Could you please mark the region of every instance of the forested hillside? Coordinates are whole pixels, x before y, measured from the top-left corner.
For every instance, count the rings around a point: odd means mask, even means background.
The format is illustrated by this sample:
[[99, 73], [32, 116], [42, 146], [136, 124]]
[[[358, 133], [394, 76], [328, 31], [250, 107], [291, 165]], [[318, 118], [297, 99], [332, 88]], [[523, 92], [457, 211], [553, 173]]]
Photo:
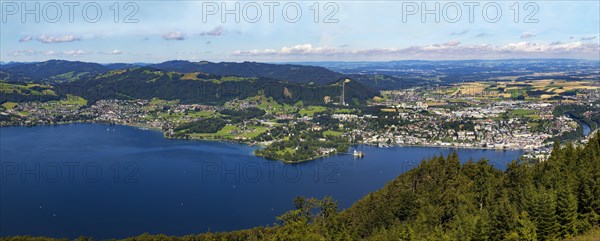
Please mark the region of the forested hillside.
[[112, 70], [123, 70], [145, 66], [166, 72], [176, 72], [184, 74], [190, 74], [198, 72], [221, 76], [234, 76], [248, 78], [263, 78], [304, 85], [317, 85], [326, 86], [345, 78], [349, 78], [371, 89], [401, 89], [430, 84], [426, 79], [417, 79], [403, 78], [382, 74], [365, 74], [361, 73], [345, 74], [332, 71], [323, 67], [292, 64], [275, 64], [252, 62], [223, 62], [215, 63], [206, 61], [194, 62], [177, 60], [154, 64], [132, 63], [123, 63], [103, 64], [75, 61], [53, 60], [43, 62], [21, 63], [15, 63], [0, 65], [0, 81], [13, 82], [41, 83], [52, 84], [78, 81], [96, 77]]
[[[221, 103], [234, 99], [241, 99], [259, 95], [263, 95], [285, 103], [295, 103], [299, 101], [322, 104], [328, 95], [332, 101], [338, 101], [342, 91], [341, 80], [325, 86], [315, 86], [286, 82], [274, 79], [261, 77], [257, 78], [249, 77], [223, 76], [199, 73], [185, 74], [163, 71], [148, 67], [141, 67], [130, 69], [112, 71], [89, 79], [54, 85], [58, 94], [70, 94], [82, 97], [92, 102], [102, 99], [146, 99], [157, 98], [169, 100], [179, 99], [183, 103]], [[351, 80], [345, 87], [345, 101], [351, 104], [365, 103], [366, 100], [371, 99], [379, 93]]]
[[245, 77], [263, 77], [304, 84], [314, 83], [320, 85], [325, 85], [344, 77], [344, 75], [336, 72], [331, 71], [323, 67], [305, 66], [285, 64], [272, 64], [252, 62], [244, 62], [240, 63], [232, 62], [224, 62], [216, 63], [204, 61], [200, 62], [178, 61], [168, 61], [159, 64], [149, 65], [151, 67], [166, 71], [172, 71], [184, 73], [197, 72], [203, 72], [218, 75], [231, 75]]
[[[600, 224], [600, 131], [587, 144], [579, 146], [568, 144], [563, 146], [555, 145], [548, 161], [536, 164], [530, 164], [514, 161], [503, 171], [495, 168], [485, 160], [471, 161], [461, 164], [456, 153], [422, 161], [418, 167], [401, 175], [381, 189], [368, 195], [346, 210], [339, 212], [335, 201], [330, 198], [319, 199], [298, 197], [293, 201], [297, 209], [288, 212], [278, 218], [279, 224], [273, 227], [264, 227], [224, 233], [208, 233], [178, 237], [146, 234], [125, 240], [321, 240], [524, 240], [561, 240], [585, 233]], [[26, 237], [12, 237], [3, 240], [45, 240]]]
[[43, 62], [27, 63], [23, 63], [5, 66], [4, 65], [0, 67], [1, 71], [12, 75], [11, 79], [0, 75], [0, 80], [18, 81], [47, 82], [53, 83], [58, 82], [62, 82], [78, 80], [86, 76], [90, 76], [103, 73], [109, 70], [108, 68], [100, 64], [76, 61], [52, 60]]

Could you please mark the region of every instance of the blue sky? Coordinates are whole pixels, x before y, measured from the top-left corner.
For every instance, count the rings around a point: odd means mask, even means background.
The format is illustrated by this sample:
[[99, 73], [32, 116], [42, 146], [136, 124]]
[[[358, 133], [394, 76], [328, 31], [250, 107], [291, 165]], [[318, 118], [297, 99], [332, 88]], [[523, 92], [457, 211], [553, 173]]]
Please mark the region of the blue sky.
[[[69, 3], [45, 1], [6, 1], [2, 0], [0, 57], [2, 61], [41, 61], [51, 59], [81, 60], [105, 63], [116, 62], [158, 62], [176, 59], [184, 60], [289, 62], [300, 61], [371, 61], [417, 59], [437, 60], [458, 59], [544, 58], [569, 58], [600, 59], [600, 1], [541, 1], [521, 2], [510, 1], [480, 2], [474, 5], [469, 2], [429, 1], [330, 1], [303, 1], [278, 3], [241, 1], [234, 2], [182, 1], [122, 1], [115, 5], [115, 1], [80, 2], [78, 6], [68, 7]], [[222, 16], [223, 7], [238, 13]], [[301, 10], [301, 16], [297, 15], [297, 9]], [[101, 10], [101, 15], [97, 15], [97, 9]], [[274, 18], [270, 22], [270, 12]], [[262, 13], [257, 17], [257, 10]]]

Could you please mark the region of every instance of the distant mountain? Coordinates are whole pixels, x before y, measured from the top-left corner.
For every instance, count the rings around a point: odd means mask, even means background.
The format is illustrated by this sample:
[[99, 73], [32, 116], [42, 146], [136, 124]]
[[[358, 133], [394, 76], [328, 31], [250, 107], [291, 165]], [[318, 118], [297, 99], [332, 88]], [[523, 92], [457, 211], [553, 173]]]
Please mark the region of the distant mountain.
[[245, 77], [264, 77], [304, 84], [326, 85], [338, 80], [345, 78], [349, 78], [374, 89], [396, 89], [407, 88], [427, 84], [427, 82], [419, 78], [403, 78], [381, 74], [371, 74], [351, 73], [345, 74], [336, 72], [323, 67], [295, 64], [275, 64], [251, 62], [244, 62], [240, 63], [230, 62], [225, 62], [215, 63], [204, 61], [199, 62], [181, 61], [169, 61], [147, 66], [167, 71], [172, 71], [184, 73], [193, 72], [201, 72], [219, 75], [229, 75]]
[[218, 63], [203, 61], [199, 62], [181, 61], [169, 61], [157, 64], [137, 63], [119, 63], [103, 64], [55, 60], [33, 63], [23, 63], [11, 62], [0, 65], [0, 71], [10, 74], [10, 79], [0, 78], [4, 81], [22, 81], [56, 83], [75, 81], [110, 71], [146, 66], [169, 72], [190, 73], [204, 73], [222, 76], [229, 76], [267, 78], [302, 84], [327, 85], [341, 79], [348, 78], [374, 89], [383, 90], [403, 89], [419, 86], [446, 85], [459, 82], [480, 81], [496, 81], [517, 76], [517, 81], [524, 81], [540, 79], [561, 79], [573, 81], [580, 80], [600, 80], [599, 61], [567, 59], [517, 59], [515, 60], [470, 60], [448, 61], [426, 61], [416, 60], [377, 62], [306, 62], [286, 64], [280, 64], [249, 62], [222, 62]]
[[142, 63], [112, 63], [108, 64], [102, 64], [106, 67], [111, 70], [128, 69], [130, 68], [141, 67], [149, 65], [150, 64]]
[[14, 76], [20, 76], [28, 78], [35, 82], [64, 82], [78, 80], [85, 76], [101, 74], [110, 70], [109, 68], [100, 64], [76, 61], [54, 60], [48, 60], [50, 61], [31, 63], [24, 63], [13, 65], [4, 65], [0, 66], [0, 71], [8, 73]]
[[178, 61], [169, 61], [162, 63], [150, 65], [147, 66], [162, 70], [179, 72], [184, 73], [197, 72], [201, 72], [218, 75], [227, 75], [245, 77], [264, 77], [304, 84], [311, 84], [323, 85], [328, 84], [345, 77], [345, 75], [320, 67], [285, 64], [272, 64], [252, 62], [244, 62], [240, 63], [232, 62], [224, 62], [216, 63], [204, 61], [200, 62]]
[[5, 62], [0, 61], [1, 62], [0, 65], [3, 68], [11, 66], [22, 65], [20, 64], [24, 64], [26, 63], [20, 62], [15, 62], [11, 61], [9, 62]]
[[[152, 67], [141, 67], [131, 69], [111, 71], [103, 74], [72, 82], [68, 82], [55, 85], [57, 92], [62, 95], [71, 94], [83, 97], [92, 102], [101, 99], [143, 99], [158, 98], [170, 100], [177, 99], [184, 103], [220, 103], [234, 99], [241, 99], [259, 95], [263, 95], [284, 103], [295, 103], [301, 100], [305, 103], [322, 104], [327, 99], [335, 101], [340, 99], [343, 79], [336, 80], [327, 85], [318, 86], [295, 83], [264, 77], [250, 77], [224, 76], [202, 73], [185, 74], [160, 70]], [[380, 93], [355, 81], [349, 80], [345, 85], [345, 101], [350, 104], [363, 103]]]
[[349, 78], [374, 89], [393, 89], [408, 88], [428, 83], [421, 78], [400, 77], [375, 73], [366, 74], [362, 73], [340, 73], [321, 67], [292, 64], [274, 64], [251, 62], [236, 63], [232, 62], [224, 62], [216, 63], [204, 61], [199, 62], [181, 61], [169, 61], [157, 64], [135, 63], [117, 63], [103, 64], [57, 60], [50, 61], [30, 63], [10, 63], [0, 66], [0, 71], [7, 73], [10, 78], [0, 78], [1, 81], [12, 81], [57, 83], [77, 81], [89, 77], [105, 73], [112, 70], [120, 70], [146, 66], [167, 72], [190, 73], [204, 73], [222, 76], [230, 76], [264, 78], [269, 78], [282, 81], [302, 84], [327, 85], [342, 79]]

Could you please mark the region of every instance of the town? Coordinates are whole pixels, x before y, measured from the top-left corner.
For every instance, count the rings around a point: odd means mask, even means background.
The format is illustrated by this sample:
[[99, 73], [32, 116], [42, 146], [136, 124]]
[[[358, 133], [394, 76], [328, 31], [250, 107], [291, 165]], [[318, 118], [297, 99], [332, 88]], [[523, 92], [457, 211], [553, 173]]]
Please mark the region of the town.
[[[68, 96], [66, 100], [41, 102], [4, 103], [0, 115], [0, 126], [18, 125], [33, 126], [81, 122], [128, 125], [162, 131], [167, 138], [214, 140], [225, 140], [265, 146], [255, 154], [287, 162], [307, 161], [323, 156], [347, 152], [350, 146], [359, 144], [383, 146], [433, 146], [437, 147], [524, 150], [529, 158], [543, 160], [554, 140], [581, 139], [597, 127], [600, 114], [600, 96], [596, 82], [585, 82], [569, 89], [577, 93], [558, 100], [551, 93], [537, 98], [530, 94], [525, 98], [519, 98], [521, 92], [494, 84], [494, 90], [490, 89], [491, 83], [484, 87], [471, 83], [434, 88], [423, 87], [394, 91], [384, 91], [366, 106], [350, 106], [344, 103], [333, 102], [321, 105], [304, 105], [301, 101], [293, 104], [280, 103], [263, 96], [228, 101], [222, 105], [183, 104], [176, 100], [120, 100], [110, 99], [88, 104], [86, 100], [76, 96]], [[565, 109], [570, 110], [572, 106], [579, 106], [580, 113], [560, 111]], [[506, 91], [514, 93], [506, 95]]]

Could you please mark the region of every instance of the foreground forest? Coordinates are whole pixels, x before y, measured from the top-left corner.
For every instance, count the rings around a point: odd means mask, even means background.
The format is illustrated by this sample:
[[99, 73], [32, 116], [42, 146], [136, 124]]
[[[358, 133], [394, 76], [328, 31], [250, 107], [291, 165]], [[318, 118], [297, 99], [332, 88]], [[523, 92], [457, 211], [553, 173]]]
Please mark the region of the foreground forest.
[[[328, 197], [320, 199], [298, 197], [294, 201], [296, 209], [288, 212], [278, 218], [278, 224], [273, 227], [261, 227], [245, 230], [220, 233], [208, 233], [178, 237], [145, 234], [123, 240], [320, 240], [495, 240], [567, 240], [577, 236], [583, 237], [587, 240], [598, 240], [600, 218], [600, 131], [585, 144], [576, 146], [572, 144], [562, 145], [556, 143], [547, 161], [535, 164], [530, 164], [514, 161], [503, 171], [492, 166], [487, 160], [471, 161], [461, 164], [456, 153], [422, 161], [419, 166], [395, 179], [379, 190], [368, 195], [349, 208], [340, 212], [335, 201]], [[12, 237], [1, 240], [49, 240], [45, 238]], [[82, 237], [78, 240], [92, 240]]]

